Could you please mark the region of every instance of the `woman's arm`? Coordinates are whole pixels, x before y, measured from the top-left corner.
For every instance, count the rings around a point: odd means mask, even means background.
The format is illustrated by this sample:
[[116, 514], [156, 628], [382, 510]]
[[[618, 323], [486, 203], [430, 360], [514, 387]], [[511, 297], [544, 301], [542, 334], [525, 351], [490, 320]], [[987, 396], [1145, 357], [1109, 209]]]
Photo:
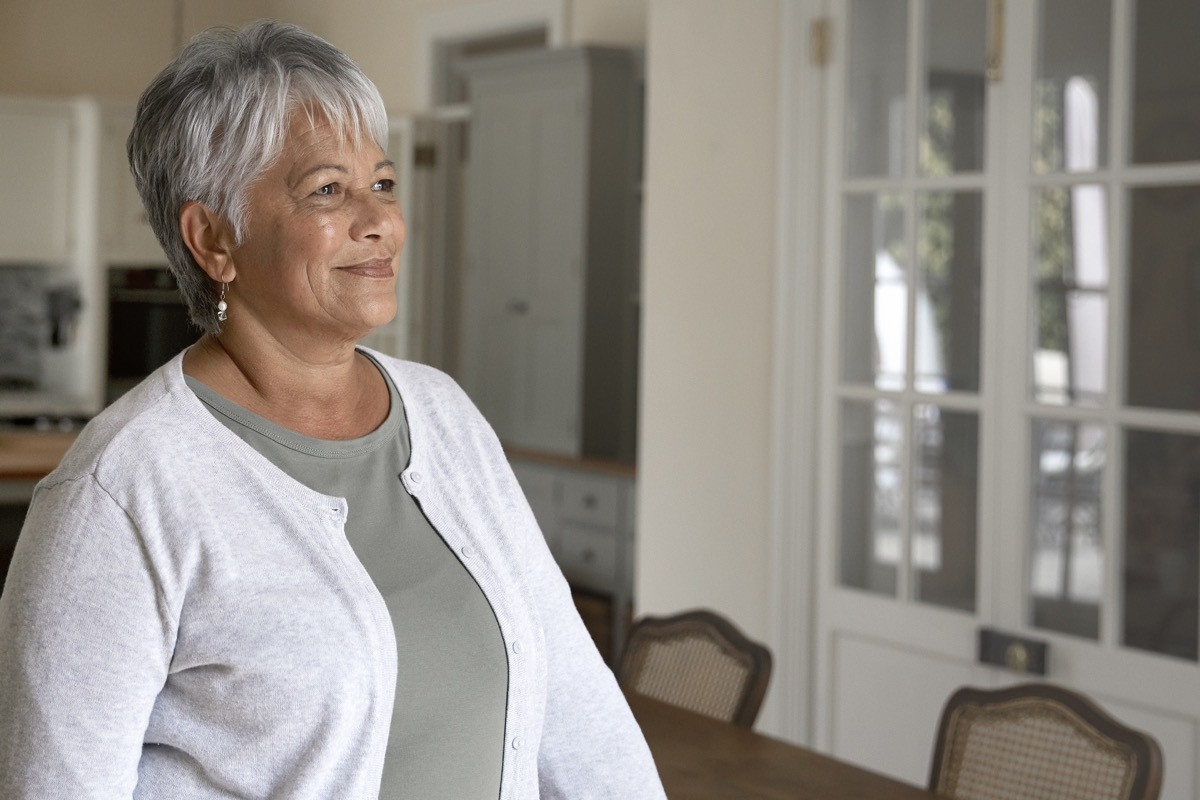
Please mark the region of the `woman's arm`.
[[656, 800], [665, 796], [651, 753], [613, 674], [597, 650], [576, 609], [568, 585], [544, 541], [539, 537], [529, 548], [530, 579], [545, 634], [548, 665], [546, 713], [539, 756], [539, 778], [542, 797], [547, 800], [593, 798], [609, 798], [627, 800]]
[[0, 779], [0, 796], [9, 800], [24, 798], [131, 798], [147, 724], [156, 697], [165, 680], [174, 641], [175, 624], [155, 580], [149, 552], [128, 516], [90, 475], [37, 489], [17, 545], [0, 604]]

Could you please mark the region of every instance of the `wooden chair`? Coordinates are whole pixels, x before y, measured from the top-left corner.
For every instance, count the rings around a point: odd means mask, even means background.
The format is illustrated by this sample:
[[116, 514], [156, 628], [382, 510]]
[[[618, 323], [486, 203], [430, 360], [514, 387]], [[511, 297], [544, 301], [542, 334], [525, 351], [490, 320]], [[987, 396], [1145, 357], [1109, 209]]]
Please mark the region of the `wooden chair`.
[[1008, 800], [1012, 798], [1053, 798], [1057, 800], [1157, 800], [1163, 775], [1160, 747], [1151, 736], [1123, 725], [1085, 696], [1055, 685], [1034, 683], [996, 690], [961, 688], [950, 697], [942, 713], [931, 770], [929, 789], [949, 798], [961, 800]]
[[623, 688], [684, 708], [746, 727], [752, 727], [765, 695], [772, 667], [772, 658], [768, 648], [747, 638], [728, 620], [710, 611], [695, 610], [668, 617], [644, 617], [633, 624], [616, 674]]

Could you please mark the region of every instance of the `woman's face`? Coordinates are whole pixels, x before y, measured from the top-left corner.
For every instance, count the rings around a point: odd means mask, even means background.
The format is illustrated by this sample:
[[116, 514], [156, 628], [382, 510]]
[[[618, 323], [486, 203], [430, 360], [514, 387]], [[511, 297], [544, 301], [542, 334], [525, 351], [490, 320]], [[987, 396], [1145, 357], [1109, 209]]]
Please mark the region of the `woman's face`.
[[356, 341], [393, 318], [396, 312], [395, 283], [406, 229], [394, 194], [395, 169], [382, 150], [368, 137], [357, 143], [337, 135], [320, 116], [314, 128], [304, 113], [294, 113], [282, 154], [247, 191], [248, 210], [245, 238], [232, 252], [235, 271], [228, 288], [229, 326], [256, 324], [284, 344], [319, 337], [329, 342]]

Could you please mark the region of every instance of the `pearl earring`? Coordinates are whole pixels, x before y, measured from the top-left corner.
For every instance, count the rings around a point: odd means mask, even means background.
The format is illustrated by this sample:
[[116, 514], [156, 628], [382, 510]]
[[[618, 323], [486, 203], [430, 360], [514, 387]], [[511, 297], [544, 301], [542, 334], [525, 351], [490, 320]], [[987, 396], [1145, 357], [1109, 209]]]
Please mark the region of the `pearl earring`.
[[227, 283], [223, 281], [221, 287], [219, 298], [216, 308], [217, 308], [217, 319], [222, 322], [227, 321], [227, 311], [228, 305], [226, 301], [226, 295]]

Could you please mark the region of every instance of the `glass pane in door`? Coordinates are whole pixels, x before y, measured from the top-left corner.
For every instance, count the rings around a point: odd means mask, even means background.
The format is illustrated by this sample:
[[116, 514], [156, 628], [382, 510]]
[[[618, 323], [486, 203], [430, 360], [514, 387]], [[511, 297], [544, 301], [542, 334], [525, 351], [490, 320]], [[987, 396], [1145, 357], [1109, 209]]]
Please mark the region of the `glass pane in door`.
[[849, 7], [849, 29], [845, 126], [846, 136], [846, 170], [848, 177], [883, 176], [898, 177], [905, 174], [905, 160], [909, 139], [906, 133], [907, 97], [906, 81], [908, 53], [908, 3], [903, 0], [852, 0]]
[[1124, 605], [1122, 644], [1131, 647], [1196, 661], [1200, 578], [1200, 437], [1177, 433], [1131, 430], [1126, 433], [1125, 470], [1126, 505], [1123, 574]]
[[1130, 191], [1129, 211], [1129, 280], [1127, 352], [1127, 397], [1129, 405], [1186, 411], [1200, 411], [1200, 184], [1138, 187]]
[[840, 534], [839, 560], [841, 584], [883, 594], [895, 595], [902, 535], [903, 501], [902, 459], [903, 447], [903, 422], [896, 404], [886, 401], [867, 402], [849, 401], [842, 407]]
[[1033, 105], [1033, 168], [1036, 173], [1091, 171], [1104, 166], [1108, 162], [1110, 82], [1111, 4], [1103, 0], [1043, 0], [1041, 6]]
[[915, 314], [915, 389], [926, 392], [964, 391], [978, 392], [980, 376], [980, 308], [982, 288], [982, 253], [983, 213], [981, 192], [973, 191], [956, 192], [929, 192], [921, 196], [921, 220], [917, 243], [919, 267]]
[[1030, 478], [1031, 482], [1030, 557], [1027, 592], [1031, 622], [1035, 627], [1096, 639], [1099, 635], [1100, 606], [1105, 572], [1101, 493], [1106, 456], [1104, 428], [1099, 425], [1069, 421], [1037, 419], [1032, 422]]
[[911, 559], [915, 600], [973, 612], [976, 606], [976, 584], [979, 426], [977, 414], [946, 410], [935, 405], [919, 404], [914, 407], [912, 525]]
[[1200, 108], [1197, 104], [1196, 76], [1200, 74], [1200, 48], [1197, 43], [1200, 32], [1200, 4], [1193, 0], [1142, 0], [1135, 3], [1133, 96], [1132, 103], [1132, 162], [1142, 164], [1200, 161]]
[[852, 195], [846, 200], [842, 309], [842, 377], [845, 382], [872, 385], [879, 389], [898, 390], [904, 388], [907, 362], [908, 276], [904, 234], [905, 222], [904, 202], [898, 193], [883, 193], [876, 195]]
[[984, 72], [987, 32], [987, 5], [985, 0], [927, 0], [926, 5], [923, 121], [919, 149], [920, 166], [923, 174], [934, 175], [982, 171], [984, 163], [986, 81]]
[[1033, 392], [1037, 402], [1060, 405], [1098, 406], [1104, 402], [1107, 389], [1107, 353], [1109, 261], [1108, 250], [1109, 238], [1105, 190], [1102, 186], [1087, 184], [1038, 190], [1034, 195], [1033, 212], [1035, 291], [1034, 349], [1031, 357]]

